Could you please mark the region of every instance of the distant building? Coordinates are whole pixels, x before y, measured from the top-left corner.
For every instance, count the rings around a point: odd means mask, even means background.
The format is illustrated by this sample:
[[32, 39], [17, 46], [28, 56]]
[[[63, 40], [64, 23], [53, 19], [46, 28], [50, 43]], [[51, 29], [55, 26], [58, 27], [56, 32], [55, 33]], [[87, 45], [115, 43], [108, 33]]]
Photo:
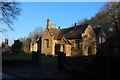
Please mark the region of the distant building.
[[37, 51], [41, 52], [41, 37], [39, 37], [36, 41], [32, 41], [30, 45], [30, 53], [32, 53], [32, 51], [39, 52]]
[[5, 42], [2, 42], [1, 46], [2, 48], [2, 53], [4, 54], [8, 54], [12, 52], [8, 44], [8, 39], [5, 39]]
[[78, 26], [74, 25], [73, 27], [61, 29], [59, 28], [60, 29], [52, 28], [50, 26], [50, 21], [48, 18], [47, 23], [46, 29], [42, 37], [41, 43], [42, 41], [41, 50], [42, 54], [51, 55], [56, 55], [57, 53], [56, 49], [57, 50], [58, 50], [65, 53], [67, 55], [65, 56], [70, 56], [85, 55], [85, 56], [90, 55], [95, 55], [97, 51], [97, 38], [96, 33], [93, 28], [89, 25], [82, 25]]
[[30, 45], [30, 53], [33, 51], [37, 52], [38, 48], [38, 46], [37, 42], [33, 42], [33, 40]]

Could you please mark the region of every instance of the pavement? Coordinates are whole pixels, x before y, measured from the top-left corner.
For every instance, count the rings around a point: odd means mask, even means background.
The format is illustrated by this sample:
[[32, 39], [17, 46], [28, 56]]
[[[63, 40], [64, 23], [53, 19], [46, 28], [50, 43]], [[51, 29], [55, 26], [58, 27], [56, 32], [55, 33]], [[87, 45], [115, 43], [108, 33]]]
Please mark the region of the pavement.
[[6, 73], [2, 73], [2, 78], [17, 78], [13, 76], [11, 76], [11, 75]]
[[3, 65], [2, 72], [3, 70], [2, 78], [3, 78], [2, 80], [6, 79], [6, 78], [10, 79], [10, 78], [25, 79], [35, 79], [35, 78], [39, 79], [37, 78], [42, 79], [59, 79], [61, 80], [66, 79], [70, 79], [70, 77], [69, 73], [63, 70], [59, 69], [58, 70], [57, 63], [55, 62], [51, 63], [49, 63], [35, 64], [36, 65], [31, 64], [27, 64], [22, 66], [12, 67], [8, 66], [10, 67], [4, 66]]

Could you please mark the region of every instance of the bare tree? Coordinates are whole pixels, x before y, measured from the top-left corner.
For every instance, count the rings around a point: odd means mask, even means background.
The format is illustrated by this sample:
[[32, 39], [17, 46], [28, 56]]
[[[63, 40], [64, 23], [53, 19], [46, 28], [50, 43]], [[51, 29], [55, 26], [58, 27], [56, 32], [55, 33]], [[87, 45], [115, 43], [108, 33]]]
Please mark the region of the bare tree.
[[[107, 36], [108, 37], [115, 35], [114, 36], [116, 35], [119, 36], [120, 34], [120, 2], [107, 2], [95, 16], [91, 18], [90, 23], [93, 27], [101, 27], [102, 30]], [[113, 32], [110, 32], [111, 31]]]
[[36, 41], [37, 38], [42, 36], [44, 32], [44, 28], [42, 27], [37, 27], [34, 31], [29, 33], [29, 37], [33, 40], [31, 41]]
[[29, 53], [30, 49], [30, 45], [32, 42], [36, 42], [37, 39], [42, 36], [44, 32], [44, 28], [42, 27], [37, 27], [34, 31], [29, 33], [28, 37], [24, 38], [21, 39], [21, 40], [23, 43], [22, 49], [24, 51], [22, 52]]
[[88, 22], [90, 21], [86, 18], [78, 22], [78, 25], [82, 25], [90, 23]]
[[[3, 23], [7, 24], [8, 27], [12, 30], [14, 30], [12, 26], [13, 24], [13, 20], [18, 18], [16, 17], [19, 16], [21, 11], [20, 6], [21, 4], [18, 2], [13, 2], [16, 0], [11, 0], [11, 2], [7, 2], [7, 0], [1, 0], [0, 3], [0, 22]], [[1, 29], [2, 32], [4, 29]]]
[[111, 17], [112, 25], [114, 28], [118, 36], [120, 32], [120, 2], [112, 2], [108, 3], [105, 7], [105, 11], [106, 10], [108, 14], [109, 12], [109, 17]]

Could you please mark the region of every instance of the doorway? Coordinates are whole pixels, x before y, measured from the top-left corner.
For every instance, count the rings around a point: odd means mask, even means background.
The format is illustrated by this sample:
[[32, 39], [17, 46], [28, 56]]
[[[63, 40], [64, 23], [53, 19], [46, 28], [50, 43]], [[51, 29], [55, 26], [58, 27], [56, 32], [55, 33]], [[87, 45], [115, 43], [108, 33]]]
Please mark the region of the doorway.
[[90, 47], [92, 46], [88, 47], [88, 55], [92, 55], [92, 47]]
[[59, 55], [58, 54], [60, 51], [60, 44], [55, 44], [55, 55]]

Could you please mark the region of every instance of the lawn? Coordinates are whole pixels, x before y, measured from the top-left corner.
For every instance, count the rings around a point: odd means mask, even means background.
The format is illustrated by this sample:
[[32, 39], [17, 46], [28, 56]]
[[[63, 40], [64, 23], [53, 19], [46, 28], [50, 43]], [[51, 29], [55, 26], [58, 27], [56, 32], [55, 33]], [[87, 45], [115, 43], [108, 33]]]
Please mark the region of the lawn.
[[[2, 55], [2, 60], [6, 60], [10, 61], [15, 60], [19, 60], [32, 61], [32, 55], [30, 54], [13, 54], [15, 55], [12, 54], [10, 55]], [[57, 57], [53, 57], [41, 55], [41, 57], [39, 55], [39, 61], [40, 59], [41, 58], [41, 63], [49, 63], [57, 61]]]
[[41, 63], [49, 63], [57, 61], [57, 57], [44, 56], [41, 56]]
[[2, 60], [10, 60], [8, 61], [17, 60], [32, 60], [32, 56], [29, 54], [10, 54], [12, 55], [8, 54], [10, 55], [2, 55]]

